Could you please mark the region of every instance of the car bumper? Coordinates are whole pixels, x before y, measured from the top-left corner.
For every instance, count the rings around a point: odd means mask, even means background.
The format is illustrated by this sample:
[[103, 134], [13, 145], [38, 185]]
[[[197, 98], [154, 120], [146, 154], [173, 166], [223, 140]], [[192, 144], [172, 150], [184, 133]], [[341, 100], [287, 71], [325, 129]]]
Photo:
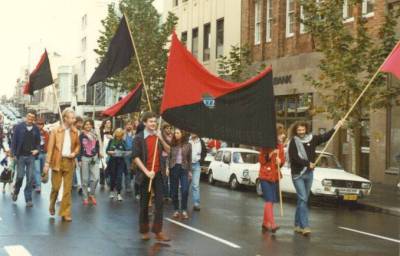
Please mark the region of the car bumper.
[[357, 195], [357, 198], [362, 198], [366, 196], [369, 196], [371, 189], [359, 189], [347, 188], [327, 187], [321, 187], [323, 188], [318, 188], [312, 191], [314, 195], [331, 197], [342, 198], [345, 196], [350, 195]]

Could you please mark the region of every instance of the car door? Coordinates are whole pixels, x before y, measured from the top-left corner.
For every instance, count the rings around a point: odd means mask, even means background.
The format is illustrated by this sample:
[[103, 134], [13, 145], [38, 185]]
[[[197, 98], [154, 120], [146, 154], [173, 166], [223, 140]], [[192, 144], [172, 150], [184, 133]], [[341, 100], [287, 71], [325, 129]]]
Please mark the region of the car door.
[[213, 177], [215, 180], [222, 181], [221, 172], [223, 152], [222, 150], [221, 150], [216, 153], [215, 158], [211, 165], [210, 164], [210, 169], [211, 169], [213, 173]]
[[229, 179], [231, 175], [232, 171], [231, 171], [232, 153], [229, 151], [224, 151], [223, 155], [222, 160], [220, 163], [220, 167], [221, 181], [225, 182], [229, 182]]

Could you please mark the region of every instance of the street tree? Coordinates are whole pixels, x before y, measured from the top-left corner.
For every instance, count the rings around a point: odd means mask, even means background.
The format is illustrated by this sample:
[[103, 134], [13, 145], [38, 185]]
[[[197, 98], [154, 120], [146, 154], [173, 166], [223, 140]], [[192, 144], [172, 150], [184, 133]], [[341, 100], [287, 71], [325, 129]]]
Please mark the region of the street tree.
[[[310, 33], [315, 51], [321, 54], [319, 69], [319, 74], [307, 74], [306, 79], [309, 84], [316, 89], [322, 99], [323, 106], [316, 106], [316, 109], [322, 109], [331, 119], [338, 120], [343, 117], [395, 45], [397, 41], [395, 34], [396, 19], [400, 13], [393, 11], [388, 12], [377, 33], [372, 31], [361, 11], [362, 0], [349, 0], [348, 4], [355, 8], [354, 23], [345, 23], [343, 17], [343, 8], [344, 0], [317, 1], [313, 0], [301, 0], [301, 4], [304, 11], [302, 22], [305, 26], [307, 32]], [[351, 136], [352, 154], [352, 172], [359, 170], [361, 148], [360, 144], [363, 121], [368, 118], [370, 111], [388, 106], [393, 103], [393, 98], [400, 94], [400, 87], [396, 86], [388, 87], [386, 80], [387, 74], [380, 73], [374, 81], [370, 88], [351, 114], [348, 120], [348, 127]]]
[[[99, 62], [104, 57], [111, 39], [115, 33], [118, 26], [121, 15], [125, 14], [127, 18], [137, 50], [136, 54], [138, 55], [140, 60], [153, 111], [159, 111], [162, 95], [168, 57], [168, 50], [167, 45], [171, 34], [177, 22], [178, 18], [173, 14], [169, 13], [164, 24], [161, 20], [161, 16], [157, 11], [153, 5], [153, 0], [122, 0], [117, 7], [112, 4], [108, 6], [108, 16], [102, 21], [103, 29], [98, 40], [98, 47], [95, 51], [99, 56]], [[107, 80], [107, 85], [123, 92], [127, 92], [136, 86], [137, 83], [142, 82], [142, 78], [138, 64], [135, 55], [131, 61], [130, 65], [118, 75]], [[142, 110], [148, 110], [147, 98], [143, 93], [142, 102]]]

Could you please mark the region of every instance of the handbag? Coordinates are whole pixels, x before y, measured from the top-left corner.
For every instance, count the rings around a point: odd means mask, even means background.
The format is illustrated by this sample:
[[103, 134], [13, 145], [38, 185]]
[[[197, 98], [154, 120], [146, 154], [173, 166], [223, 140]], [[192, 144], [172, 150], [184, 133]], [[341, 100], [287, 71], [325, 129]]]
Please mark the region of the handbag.
[[4, 168], [0, 175], [0, 182], [5, 183], [12, 183], [13, 175], [12, 176], [12, 171], [8, 168]]

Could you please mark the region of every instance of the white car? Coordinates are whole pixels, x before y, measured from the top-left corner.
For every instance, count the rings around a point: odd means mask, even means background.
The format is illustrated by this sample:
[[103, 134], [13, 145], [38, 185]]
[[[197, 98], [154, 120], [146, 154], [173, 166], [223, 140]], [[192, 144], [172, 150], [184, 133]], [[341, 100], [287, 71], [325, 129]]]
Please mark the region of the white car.
[[217, 181], [228, 183], [231, 189], [237, 189], [240, 185], [253, 186], [255, 185], [258, 175], [259, 169], [259, 165], [258, 158], [259, 152], [253, 150], [238, 148], [222, 148], [217, 151], [214, 159], [212, 160], [208, 169], [208, 183], [213, 184]]
[[[314, 178], [311, 190], [312, 195], [343, 198], [343, 200], [356, 201], [360, 198], [370, 195], [371, 189], [371, 182], [368, 180], [359, 176], [348, 172], [343, 169], [333, 154], [328, 153], [324, 153], [318, 165], [314, 171]], [[296, 193], [295, 188], [293, 184], [290, 166], [286, 163], [281, 170], [283, 176], [281, 183], [282, 192], [291, 193]], [[257, 180], [257, 193], [261, 196], [261, 188]], [[321, 152], [317, 151], [318, 156]]]

